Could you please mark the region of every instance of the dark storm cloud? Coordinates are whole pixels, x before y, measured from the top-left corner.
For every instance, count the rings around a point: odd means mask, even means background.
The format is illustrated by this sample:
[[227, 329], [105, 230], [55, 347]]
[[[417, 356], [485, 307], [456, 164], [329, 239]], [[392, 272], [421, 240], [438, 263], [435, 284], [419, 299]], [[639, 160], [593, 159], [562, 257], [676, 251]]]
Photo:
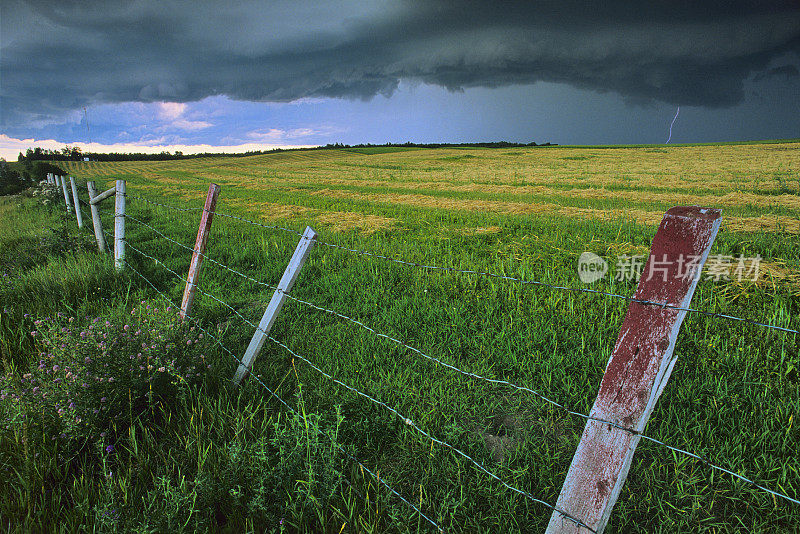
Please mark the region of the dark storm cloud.
[[796, 2], [604, 2], [565, 0], [517, 3], [493, 2], [326, 2], [164, 2], [160, 0], [96, 2], [59, 0], [40, 2], [4, 2], [2, 9], [2, 56], [0, 62], [3, 125], [44, 121], [87, 104], [132, 101], [191, 101], [222, 94], [241, 100], [285, 102], [307, 97], [369, 98], [377, 94], [391, 94], [401, 80], [415, 80], [456, 90], [551, 81], [604, 92], [612, 90], [632, 100], [718, 107], [734, 105], [744, 98], [744, 80], [796, 75], [800, 46], [800, 8]]

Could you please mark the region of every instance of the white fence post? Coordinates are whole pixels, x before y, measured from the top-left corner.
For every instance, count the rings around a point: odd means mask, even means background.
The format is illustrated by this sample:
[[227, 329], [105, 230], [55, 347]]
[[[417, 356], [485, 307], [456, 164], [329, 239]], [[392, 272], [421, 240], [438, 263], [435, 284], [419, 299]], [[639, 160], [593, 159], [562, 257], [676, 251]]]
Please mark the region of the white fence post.
[[291, 290], [304, 263], [310, 253], [317, 235], [311, 227], [306, 228], [284, 273], [252, 338], [248, 346], [242, 361], [237, 370], [233, 379], [233, 384], [238, 385], [242, 379], [249, 371], [263, 346], [270, 331], [286, 299], [286, 294]]
[[[602, 533], [627, 476], [637, 444], [657, 400], [663, 391], [677, 358], [673, 354], [680, 326], [687, 312], [676, 309], [689, 306], [702, 270], [720, 225], [721, 210], [693, 206], [670, 208], [664, 217], [652, 242], [650, 255], [643, 272], [634, 299], [667, 304], [660, 306], [631, 301], [617, 341], [599, 388], [598, 394], [583, 433], [556, 504], [557, 511], [553, 512], [546, 533]], [[589, 527], [578, 526], [576, 519]]]
[[71, 187], [74, 204], [77, 222], [79, 228], [83, 228], [83, 223], [78, 194], [74, 177], [70, 176], [69, 178]]
[[67, 189], [66, 181], [62, 175], [61, 180], [61, 184], [65, 201], [67, 211], [69, 214], [72, 210], [71, 202], [69, 196]]
[[220, 189], [219, 185], [212, 183], [209, 187], [199, 227], [192, 258], [190, 264], [186, 285], [181, 306], [180, 316], [182, 320], [189, 314], [196, 292], [196, 281], [199, 276], [205, 250]]
[[101, 252], [106, 252], [107, 248], [104, 234], [102, 228], [102, 223], [100, 217], [99, 209], [96, 203], [91, 201], [97, 196], [96, 186], [94, 181], [87, 182], [87, 187], [90, 200], [90, 207], [95, 235], [100, 253]]
[[125, 213], [126, 203], [125, 199], [126, 189], [126, 182], [123, 180], [117, 180], [115, 190], [116, 190], [115, 201], [115, 218], [114, 247], [115, 267], [119, 272], [124, 268], [125, 252]]

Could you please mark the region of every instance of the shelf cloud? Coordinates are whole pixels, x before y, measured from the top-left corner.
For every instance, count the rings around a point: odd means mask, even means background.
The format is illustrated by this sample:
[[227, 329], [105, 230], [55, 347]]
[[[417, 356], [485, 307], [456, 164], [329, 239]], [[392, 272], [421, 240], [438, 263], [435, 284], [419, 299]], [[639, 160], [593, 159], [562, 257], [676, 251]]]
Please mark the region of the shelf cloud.
[[[378, 94], [391, 95], [401, 81], [433, 84], [455, 92], [469, 88], [555, 82], [600, 92], [615, 92], [634, 102], [657, 102], [714, 108], [736, 105], [745, 97], [745, 81], [796, 78], [800, 70], [800, 7], [796, 1], [608, 2], [565, 0], [534, 2], [334, 2], [286, 1], [192, 2], [51, 0], [26, 2], [8, 0], [3, 3], [0, 64], [3, 126], [40, 123], [93, 104], [128, 102], [190, 102], [217, 95], [245, 101], [284, 102], [317, 97], [369, 99]], [[208, 127], [206, 122], [176, 117], [184, 129]]]

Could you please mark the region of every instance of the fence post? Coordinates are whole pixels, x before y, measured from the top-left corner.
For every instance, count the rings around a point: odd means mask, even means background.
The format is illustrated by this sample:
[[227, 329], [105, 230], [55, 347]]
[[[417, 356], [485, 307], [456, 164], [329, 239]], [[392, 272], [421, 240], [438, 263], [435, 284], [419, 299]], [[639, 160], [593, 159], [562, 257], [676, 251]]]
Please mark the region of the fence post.
[[123, 180], [116, 180], [115, 211], [114, 253], [115, 261], [115, 266], [118, 271], [122, 270], [124, 266], [125, 252], [125, 214], [126, 202], [125, 198], [126, 188], [126, 182]]
[[61, 185], [63, 192], [64, 197], [67, 210], [69, 214], [72, 210], [71, 202], [67, 190], [66, 181], [64, 177], [62, 175], [61, 180]]
[[53, 174], [53, 177], [54, 183], [56, 186], [56, 187], [60, 188], [60, 182], [58, 178], [58, 175]]
[[182, 320], [189, 314], [196, 292], [196, 281], [199, 275], [207, 242], [220, 189], [219, 185], [212, 183], [209, 187], [196, 239], [196, 241], [187, 277], [187, 281], [182, 301], [180, 316]]
[[74, 177], [70, 176], [69, 178], [71, 187], [77, 221], [78, 227], [83, 229], [83, 225], [82, 214], [80, 208], [79, 199], [75, 181]]
[[[603, 532], [627, 476], [637, 444], [651, 413], [669, 378], [677, 357], [673, 354], [680, 326], [687, 312], [667, 307], [631, 301], [628, 308], [616, 345], [606, 368], [590, 417], [610, 422], [619, 427], [588, 419], [555, 507], [587, 525], [589, 529], [580, 526], [561, 512], [554, 511], [547, 528], [547, 534]], [[634, 299], [685, 308], [689, 306], [702, 270], [720, 225], [721, 210], [693, 206], [670, 208], [664, 217], [652, 242], [650, 255], [644, 269]]]
[[303, 265], [310, 253], [317, 235], [311, 227], [306, 228], [284, 273], [252, 338], [247, 348], [244, 356], [233, 378], [233, 384], [237, 386], [252, 367], [254, 361], [263, 346], [270, 331], [286, 299], [286, 295], [292, 288]]
[[97, 196], [96, 186], [94, 181], [87, 182], [87, 187], [90, 200], [90, 207], [95, 235], [100, 253], [101, 252], [106, 252], [107, 248], [104, 234], [102, 229], [102, 225], [98, 205], [91, 202], [92, 199]]

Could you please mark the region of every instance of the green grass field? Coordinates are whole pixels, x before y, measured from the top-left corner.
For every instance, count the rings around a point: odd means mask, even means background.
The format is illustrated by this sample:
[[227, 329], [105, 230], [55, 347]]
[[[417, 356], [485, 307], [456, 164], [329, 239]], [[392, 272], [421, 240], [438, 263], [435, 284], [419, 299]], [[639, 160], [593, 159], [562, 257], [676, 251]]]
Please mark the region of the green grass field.
[[[79, 231], [58, 205], [43, 206], [37, 198], [0, 199], [1, 348], [5, 373], [0, 411], [0, 525], [11, 531], [96, 530], [101, 531], [418, 532], [432, 527], [346, 456], [352, 454], [448, 532], [534, 532], [544, 530], [552, 511], [504, 488], [461, 457], [421, 436], [391, 413], [327, 379], [277, 345], [267, 342], [254, 372], [302, 415], [294, 418], [251, 377], [239, 390], [226, 387], [235, 363], [212, 339], [177, 323], [156, 291], [129, 270], [117, 275], [109, 258], [97, 255], [90, 228]], [[684, 146], [295, 151], [242, 158], [210, 158], [162, 162], [70, 163], [69, 172], [79, 181], [96, 180], [100, 189], [127, 179], [129, 214], [192, 248], [200, 213], [174, 211], [144, 203], [137, 196], [183, 208], [201, 208], [210, 181], [223, 186], [217, 211], [296, 230], [312, 225], [323, 241], [425, 264], [491, 272], [579, 288], [576, 259], [584, 251], [596, 252], [614, 266], [621, 255], [646, 254], [662, 214], [671, 206], [696, 204], [723, 209], [723, 225], [710, 254], [762, 258], [758, 281], [700, 281], [692, 306], [800, 330], [800, 142]], [[313, 250], [292, 294], [345, 314], [461, 369], [533, 388], [583, 414], [589, 411], [627, 309], [624, 300], [560, 291], [472, 275], [423, 270], [320, 245]], [[389, 405], [432, 435], [460, 448], [508, 483], [554, 504], [585, 422], [528, 394], [464, 377], [340, 319], [289, 300], [279, 316], [272, 335], [328, 373]], [[690, 313], [678, 338], [676, 367], [645, 431], [650, 436], [689, 451], [796, 499], [800, 498], [798, 335]], [[800, 523], [800, 507], [647, 441], [641, 442], [606, 532], [793, 532]], [[237, 314], [257, 323], [272, 292], [207, 261], [199, 286], [235, 308], [198, 294], [194, 316], [239, 357], [253, 332]], [[216, 217], [207, 255], [260, 281], [276, 285], [298, 240], [296, 235]], [[129, 219], [128, 242], [185, 276], [191, 253]], [[175, 303], [180, 301], [184, 282], [129, 247], [128, 260]], [[637, 283], [606, 278], [590, 288], [630, 295]], [[111, 212], [102, 215], [110, 232]]]

